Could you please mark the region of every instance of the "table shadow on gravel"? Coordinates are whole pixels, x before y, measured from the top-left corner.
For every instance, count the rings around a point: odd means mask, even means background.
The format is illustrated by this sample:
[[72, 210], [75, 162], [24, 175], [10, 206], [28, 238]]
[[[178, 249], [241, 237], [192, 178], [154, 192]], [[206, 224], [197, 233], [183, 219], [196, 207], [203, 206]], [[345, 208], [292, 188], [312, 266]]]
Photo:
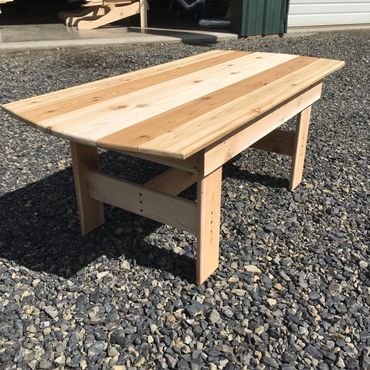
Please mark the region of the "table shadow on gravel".
[[281, 189], [286, 189], [289, 185], [288, 179], [267, 175], [257, 173], [253, 173], [247, 170], [241, 168], [236, 165], [235, 161], [241, 157], [236, 157], [234, 161], [230, 161], [228, 164], [224, 166], [223, 170], [224, 178], [228, 177], [238, 179], [250, 183], [256, 184], [260, 184], [266, 186], [270, 188]]
[[142, 33], [146, 34], [162, 36], [173, 37], [178, 38], [183, 44], [194, 45], [196, 46], [201, 45], [205, 46], [214, 44], [219, 41], [217, 36], [213, 35], [209, 33], [198, 33], [194, 31], [190, 32], [187, 32], [183, 30], [174, 30], [156, 29], [136, 30], [130, 27], [130, 32]]
[[[190, 243], [190, 248], [185, 254], [180, 255], [170, 250], [146, 242], [145, 238], [160, 227], [158, 223], [113, 207], [105, 206], [105, 224], [84, 237], [81, 237], [77, 212], [72, 168], [70, 167], [12, 192], [7, 193], [0, 197], [0, 258], [5, 258], [29, 269], [53, 274], [66, 278], [72, 277], [93, 261], [104, 255], [108, 258], [118, 258], [122, 255], [133, 264], [158, 269], [163, 272], [165, 280], [167, 272], [193, 283], [195, 276], [194, 243]], [[118, 176], [124, 174], [127, 180], [143, 183], [164, 170], [164, 166], [151, 163], [138, 159], [111, 152], [104, 152], [99, 156], [103, 171]], [[226, 177], [233, 177], [276, 187], [286, 187], [286, 180], [266, 176], [256, 175], [240, 169], [233, 163], [228, 163], [224, 172]], [[184, 193], [185, 197], [195, 198], [195, 185]]]

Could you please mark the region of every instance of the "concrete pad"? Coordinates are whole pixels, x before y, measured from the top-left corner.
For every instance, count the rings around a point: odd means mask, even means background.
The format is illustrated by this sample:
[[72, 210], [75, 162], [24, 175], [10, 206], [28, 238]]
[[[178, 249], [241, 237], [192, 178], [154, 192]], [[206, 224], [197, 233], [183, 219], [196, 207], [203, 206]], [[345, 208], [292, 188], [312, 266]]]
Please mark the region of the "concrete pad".
[[39, 24], [35, 25], [9, 25], [0, 27], [0, 50], [40, 49], [51, 48], [73, 47], [114, 44], [132, 44], [155, 43], [166, 43], [170, 42], [185, 43], [212, 43], [224, 40], [235, 39], [239, 38], [236, 34], [203, 30], [184, 30], [157, 28], [149, 28], [143, 31], [138, 27], [108, 27], [92, 30], [79, 30], [60, 24]]

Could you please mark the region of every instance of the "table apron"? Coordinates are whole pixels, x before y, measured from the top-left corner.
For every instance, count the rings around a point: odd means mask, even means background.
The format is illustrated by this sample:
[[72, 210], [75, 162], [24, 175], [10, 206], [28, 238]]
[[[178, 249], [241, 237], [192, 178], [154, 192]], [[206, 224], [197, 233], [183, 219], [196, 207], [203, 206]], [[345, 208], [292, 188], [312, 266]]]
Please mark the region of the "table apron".
[[[268, 150], [274, 146], [282, 146], [276, 151], [284, 154], [292, 155], [294, 148], [294, 138], [290, 132], [285, 132], [277, 130], [274, 134], [273, 131], [290, 119], [295, 116], [321, 98], [322, 82], [307, 90], [298, 96], [283, 104], [271, 112], [244, 127], [213, 144], [204, 150], [204, 158], [203, 175], [206, 176], [246, 149], [261, 141], [259, 145], [255, 145], [256, 148]], [[287, 136], [282, 141], [282, 136]], [[265, 136], [266, 140], [262, 140]]]

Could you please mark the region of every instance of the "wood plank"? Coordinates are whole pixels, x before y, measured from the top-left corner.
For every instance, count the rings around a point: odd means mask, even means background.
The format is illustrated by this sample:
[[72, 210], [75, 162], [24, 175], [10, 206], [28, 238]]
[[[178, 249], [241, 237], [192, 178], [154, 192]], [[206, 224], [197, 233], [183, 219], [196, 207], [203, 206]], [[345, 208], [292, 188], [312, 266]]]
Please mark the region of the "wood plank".
[[219, 249], [220, 227], [221, 197], [222, 167], [204, 177], [200, 177], [198, 181], [198, 224], [197, 243], [196, 266], [196, 280], [198, 284], [202, 284], [217, 268], [219, 263]]
[[77, 107], [71, 111], [50, 118], [39, 120], [38, 124], [43, 127], [48, 127], [53, 131], [87, 129], [91, 130], [102, 127], [106, 130], [111, 126], [115, 127], [116, 125], [126, 127], [132, 124], [129, 120], [132, 113], [136, 113], [139, 119], [148, 109], [152, 109], [159, 105], [159, 100], [163, 98], [173, 98], [173, 93], [177, 92], [181, 94], [190, 95], [182, 89], [189, 88], [196, 91], [201, 85], [205, 85], [204, 76], [216, 75], [222, 72], [226, 75], [230, 72], [236, 71], [241, 68], [241, 64], [240, 60], [249, 56], [242, 53], [241, 55], [235, 54], [226, 57], [223, 62], [221, 56], [217, 58], [217, 62], [211, 65], [206, 61], [201, 63], [201, 69], [198, 64], [194, 69], [193, 66], [177, 69], [171, 73], [163, 73], [148, 82], [146, 77], [141, 83], [138, 89], [134, 88], [135, 84], [131, 84], [132, 90], [124, 90], [116, 95], [88, 105]]
[[276, 129], [270, 133], [250, 146], [250, 148], [255, 149], [263, 150], [269, 152], [273, 152], [278, 154], [282, 154], [292, 156], [294, 147], [295, 132], [280, 130]]
[[292, 162], [292, 166], [289, 187], [289, 191], [294, 191], [297, 186], [301, 183], [303, 174], [305, 156], [307, 143], [311, 111], [311, 106], [309, 106], [300, 113], [297, 118], [296, 131]]
[[209, 174], [215, 170], [244, 150], [277, 128], [289, 119], [293, 117], [301, 111], [312, 104], [320, 98], [322, 88], [322, 84], [319, 84], [305, 92], [266, 115], [251, 122], [242, 129], [237, 132], [233, 132], [223, 139], [211, 145], [205, 150], [204, 161], [204, 175]]
[[96, 145], [96, 141], [103, 137], [169, 110], [203, 96], [260, 72], [267, 68], [280, 64], [296, 57], [289, 55], [270, 54], [262, 53], [254, 53], [249, 55], [237, 58], [232, 61], [223, 63], [167, 81], [103, 102], [98, 103], [92, 107], [83, 108], [49, 119], [37, 123], [42, 126], [48, 126], [52, 132], [73, 139], [79, 139], [90, 145]]
[[98, 156], [96, 148], [78, 144], [71, 142], [71, 151], [74, 177], [76, 194], [79, 214], [80, 226], [82, 235], [85, 235], [104, 223], [104, 215], [103, 204], [97, 200], [94, 199], [89, 196], [87, 175], [89, 170], [98, 169]]
[[145, 188], [164, 193], [170, 195], [176, 195], [180, 193], [185, 190], [192, 185], [197, 181], [197, 177], [195, 174], [180, 170], [171, 168], [158, 176], [147, 182], [144, 185]]
[[103, 0], [104, 4], [114, 4], [119, 5], [117, 4], [122, 5], [128, 5], [134, 2], [134, 0]]
[[145, 154], [128, 152], [121, 152], [124, 154], [139, 158], [145, 160], [151, 161], [160, 164], [170, 167], [178, 169], [195, 174], [199, 173], [198, 172], [198, 165], [199, 161], [198, 159], [198, 155], [195, 155], [184, 160], [179, 159], [175, 158], [170, 158], [154, 156]]
[[[264, 73], [269, 74], [274, 67], [270, 60], [275, 60], [276, 64], [284, 65], [283, 60], [274, 58], [292, 58], [297, 60], [301, 57], [263, 53], [254, 53], [196, 72], [192, 73], [133, 92], [100, 102], [92, 107], [86, 107], [38, 122], [37, 126], [46, 129], [50, 128], [53, 134], [84, 144], [103, 146], [109, 149], [137, 152], [154, 156], [184, 160], [249, 122], [264, 114], [283, 103], [342, 66], [343, 62], [323, 59], [311, 58], [308, 65], [293, 68], [282, 77], [272, 76], [270, 82], [263, 79]], [[262, 68], [261, 74], [263, 86], [256, 86], [261, 80], [248, 92], [248, 86], [235, 90], [235, 84], [243, 82], [249, 78], [258, 74], [258, 68]], [[124, 133], [123, 127], [136, 126], [138, 143], [130, 137], [130, 142], [121, 141], [121, 137], [112, 138], [112, 133]], [[226, 96], [216, 104], [217, 99], [208, 101], [211, 94], [217, 94], [229, 86], [235, 95], [230, 102]], [[195, 103], [201, 112], [186, 116], [191, 109], [191, 103]], [[80, 92], [87, 87], [81, 86], [78, 94], [86, 94]], [[160, 120], [159, 126], [149, 124]], [[201, 101], [207, 108], [203, 111]], [[54, 129], [50, 126], [51, 122], [56, 125]], [[193, 79], [198, 74], [199, 79]], [[222, 95], [217, 95], [220, 100]], [[35, 101], [36, 107], [39, 102]], [[187, 121], [183, 121], [185, 116]], [[261, 67], [266, 62], [265, 66]]]
[[196, 213], [197, 208], [195, 202], [154, 191], [139, 185], [110, 176], [97, 171], [89, 171], [88, 176], [89, 196], [99, 201], [112, 205], [162, 223], [167, 224], [194, 234], [197, 232]]
[[169, 132], [159, 136], [152, 140], [139, 146], [139, 152], [179, 158], [184, 159], [223, 137], [246, 123], [251, 121], [283, 103], [287, 100], [322, 80], [322, 78], [334, 70], [339, 68], [337, 61], [320, 59], [282, 78], [276, 80], [265, 86], [245, 95], [240, 91], [240, 98], [236, 99], [194, 119]]
[[34, 104], [29, 103], [28, 110], [16, 108], [17, 112], [21, 112], [24, 119], [37, 122], [44, 121], [83, 108], [95, 106], [99, 103], [108, 101], [115, 98], [138, 91], [156, 84], [186, 75], [193, 72], [208, 68], [212, 66], [230, 61], [238, 57], [246, 55], [244, 52], [231, 52], [223, 54], [209, 55], [208, 58], [173, 66], [167, 70], [153, 71], [144, 75], [134, 76], [130, 78], [122, 79], [113, 85], [108, 83], [106, 87], [102, 85], [100, 89], [90, 89], [78, 95], [73, 94], [65, 96], [64, 99], [52, 99], [45, 104], [37, 106]]
[[213, 50], [204, 53], [198, 54], [169, 62], [146, 68], [107, 78], [102, 79], [56, 91], [24, 99], [14, 102], [2, 105], [3, 108], [18, 114], [29, 110], [31, 106], [34, 109], [47, 106], [61, 101], [62, 100], [82, 95], [100, 91], [102, 89], [113, 88], [118, 86], [122, 83], [128, 82], [137, 79], [145, 78], [157, 73], [167, 72], [180, 66], [204, 60], [219, 55], [232, 54], [234, 51], [220, 50]]
[[143, 151], [144, 145], [159, 137], [167, 133], [171, 133], [183, 125], [197, 117], [199, 117], [239, 98], [241, 94], [246, 95], [272, 82], [276, 79], [283, 77], [298, 69], [313, 63], [316, 59], [307, 57], [299, 57], [292, 60], [263, 71], [241, 81], [191, 101], [167, 112], [153, 117], [107, 136], [103, 137], [98, 140], [98, 146], [119, 150], [136, 151]]
[[80, 30], [89, 30], [98, 28], [103, 26], [117, 21], [140, 13], [140, 7], [139, 2], [133, 2], [129, 4], [122, 6], [118, 4], [111, 3], [104, 6], [108, 9], [107, 13], [99, 17], [86, 17], [85, 19], [81, 19], [73, 24]]
[[140, 23], [141, 29], [143, 29], [147, 28], [148, 24], [147, 21], [147, 17], [148, 5], [147, 0], [140, 0]]

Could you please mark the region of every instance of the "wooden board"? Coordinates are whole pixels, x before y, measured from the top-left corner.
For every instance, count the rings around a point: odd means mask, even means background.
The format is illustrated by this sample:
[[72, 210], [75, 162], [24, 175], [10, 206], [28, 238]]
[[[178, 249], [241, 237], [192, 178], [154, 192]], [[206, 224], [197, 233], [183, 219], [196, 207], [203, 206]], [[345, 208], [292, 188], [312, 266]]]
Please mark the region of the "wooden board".
[[305, 156], [308, 137], [309, 125], [310, 124], [311, 106], [300, 112], [297, 118], [296, 129], [294, 145], [292, 157], [292, 166], [289, 186], [289, 190], [293, 191], [299, 185], [302, 180], [304, 165]]
[[80, 226], [82, 235], [85, 235], [104, 223], [104, 215], [103, 204], [89, 196], [87, 175], [89, 170], [98, 170], [98, 154], [96, 148], [86, 146], [81, 144], [71, 143], [71, 151], [75, 186], [77, 202], [79, 214]]
[[320, 98], [322, 85], [318, 84], [280, 107], [276, 109], [271, 113], [263, 116], [258, 119], [237, 132], [233, 132], [226, 137], [210, 146], [205, 150], [203, 171], [205, 175], [210, 173], [253, 144], [264, 137], [304, 109], [310, 106]]
[[196, 153], [263, 114], [272, 110], [306, 89], [314, 85], [329, 74], [343, 66], [343, 62], [332, 60], [283, 54], [233, 51], [214, 51], [143, 70], [16, 102], [3, 105], [4, 109], [28, 123], [54, 134], [83, 144], [121, 151], [170, 158], [185, 159]]
[[221, 193], [222, 171], [222, 166], [210, 174], [204, 177], [200, 177], [197, 184], [198, 202], [198, 223], [197, 244], [196, 267], [196, 279], [198, 284], [203, 283], [214, 271], [218, 267], [219, 259], [220, 220], [221, 204]]
[[94, 199], [103, 203], [109, 204], [137, 214], [154, 220], [162, 223], [167, 224], [194, 234], [197, 232], [196, 213], [197, 207], [195, 203], [189, 200], [169, 195], [149, 189], [145, 187], [107, 175], [97, 171], [89, 171], [87, 175], [88, 182], [89, 196]]

